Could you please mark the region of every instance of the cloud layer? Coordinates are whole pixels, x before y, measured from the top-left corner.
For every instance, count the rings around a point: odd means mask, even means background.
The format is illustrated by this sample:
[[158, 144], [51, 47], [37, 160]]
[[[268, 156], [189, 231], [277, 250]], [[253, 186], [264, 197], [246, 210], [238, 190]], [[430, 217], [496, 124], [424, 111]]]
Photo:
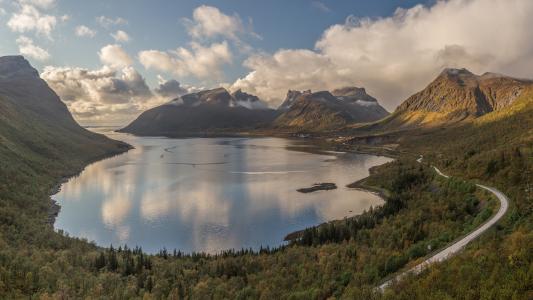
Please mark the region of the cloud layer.
[[146, 83], [145, 79], [133, 68], [129, 66], [119, 69], [106, 66], [96, 70], [71, 67], [59, 67], [47, 66], [40, 75], [50, 85], [67, 105], [75, 117], [80, 121], [85, 123], [102, 122], [123, 124], [130, 121], [141, 112], [154, 106], [159, 105], [187, 92], [188, 88], [182, 87], [176, 80], [161, 80], [159, 86], [152, 92]]
[[288, 89], [330, 89], [344, 85], [355, 85], [364, 86], [391, 110], [408, 96], [425, 86], [445, 67], [466, 67], [475, 72], [496, 71], [518, 76], [532, 77], [533, 61], [533, 44], [530, 39], [533, 26], [533, 1], [523, 0], [452, 0], [438, 2], [430, 8], [419, 5], [409, 9], [398, 9], [392, 17], [375, 19], [356, 19], [350, 16], [345, 23], [332, 26], [325, 31], [313, 50], [296, 49], [280, 50], [273, 54], [256, 54], [246, 60], [244, 65], [252, 70], [248, 75], [236, 81], [233, 86], [258, 95], [275, 105], [279, 103]]

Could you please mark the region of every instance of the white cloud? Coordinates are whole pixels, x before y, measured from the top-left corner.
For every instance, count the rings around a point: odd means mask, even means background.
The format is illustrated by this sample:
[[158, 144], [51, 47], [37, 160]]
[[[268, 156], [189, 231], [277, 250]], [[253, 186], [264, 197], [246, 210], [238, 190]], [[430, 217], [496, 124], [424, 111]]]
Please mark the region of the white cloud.
[[117, 43], [118, 42], [126, 42], [130, 41], [130, 37], [125, 31], [119, 30], [115, 32], [117, 33], [112, 33], [111, 35]]
[[31, 5], [24, 4], [20, 6], [20, 10], [12, 15], [7, 24], [10, 29], [15, 32], [25, 32], [34, 31], [40, 34], [50, 37], [51, 33], [55, 27], [57, 23], [56, 17], [51, 15], [43, 14], [35, 7]]
[[423, 88], [445, 67], [466, 67], [475, 72], [495, 71], [521, 77], [532, 77], [533, 61], [533, 43], [531, 39], [531, 29], [533, 25], [533, 0], [451, 0], [438, 2], [429, 8], [419, 5], [409, 9], [398, 9], [393, 16], [385, 18], [356, 20], [351, 16], [346, 23], [332, 26], [326, 30], [317, 42], [313, 51], [300, 49], [280, 50], [272, 55], [253, 55], [244, 64], [252, 70], [249, 74], [233, 83], [235, 87], [255, 94], [278, 105], [288, 89], [330, 89], [344, 85], [354, 85], [363, 86], [389, 109], [393, 108], [411, 94]]
[[104, 122], [108, 124], [112, 123], [125, 125], [142, 112], [154, 106], [163, 104], [176, 97], [197, 90], [193, 87], [182, 85], [174, 79], [166, 80], [159, 76], [159, 85], [152, 91], [147, 84], [144, 78], [133, 67], [126, 67], [118, 70], [107, 66], [95, 70], [73, 67], [62, 67], [46, 66], [41, 75], [66, 104], [71, 112], [78, 121], [88, 124], [94, 124]]
[[112, 45], [108, 45], [103, 47], [98, 54], [100, 59], [103, 64], [116, 68], [123, 68], [131, 65], [133, 62], [130, 56], [124, 51], [120, 45], [114, 44]]
[[139, 60], [144, 67], [148, 69], [153, 69], [174, 74], [181, 77], [191, 75], [204, 79], [219, 79], [222, 75], [221, 69], [223, 65], [232, 62], [232, 55], [230, 50], [226, 41], [219, 43], [214, 43], [206, 47], [194, 42], [191, 43], [191, 50], [181, 47], [174, 51], [165, 52], [156, 50], [148, 50], [139, 52]]
[[96, 18], [97, 21], [102, 27], [107, 28], [112, 27], [110, 26], [124, 25], [128, 24], [128, 21], [120, 17], [114, 18], [112, 18], [104, 16], [100, 16]]
[[209, 37], [213, 37], [218, 35], [236, 39], [238, 33], [244, 32], [244, 27], [242, 22], [238, 15], [230, 16], [223, 13], [216, 7], [203, 5], [196, 8], [193, 12], [193, 19], [184, 19], [190, 35], [195, 38]]
[[19, 36], [21, 37], [17, 38], [16, 42], [19, 48], [19, 51], [22, 55], [30, 57], [40, 61], [43, 61], [49, 59], [50, 57], [49, 53], [45, 50], [35, 45], [32, 39], [29, 38], [24, 36]]
[[118, 121], [122, 122], [129, 121], [139, 113], [144, 110], [155, 105], [162, 103], [166, 100], [154, 96], [144, 79], [134, 68], [128, 67], [118, 70], [105, 66], [100, 69], [92, 70], [82, 68], [46, 66], [41, 76], [58, 94], [67, 105], [75, 118], [83, 122], [104, 120], [109, 122]]
[[262, 37], [253, 31], [253, 21], [250, 17], [246, 25], [237, 14], [231, 15], [225, 14], [215, 7], [203, 5], [196, 8], [193, 12], [192, 19], [184, 18], [183, 22], [187, 29], [190, 36], [195, 40], [207, 40], [219, 37], [230, 39], [241, 52], [246, 53], [251, 52], [252, 47], [241, 39], [241, 36], [245, 35], [260, 39]]
[[70, 20], [71, 16], [70, 18], [70, 15], [64, 14], [66, 15], [62, 15], [60, 18], [62, 22], [66, 22]]
[[77, 26], [75, 30], [75, 34], [80, 37], [89, 37], [91, 38], [95, 36], [96, 35], [96, 31], [91, 29], [88, 27], [84, 25], [80, 25], [82, 26]]

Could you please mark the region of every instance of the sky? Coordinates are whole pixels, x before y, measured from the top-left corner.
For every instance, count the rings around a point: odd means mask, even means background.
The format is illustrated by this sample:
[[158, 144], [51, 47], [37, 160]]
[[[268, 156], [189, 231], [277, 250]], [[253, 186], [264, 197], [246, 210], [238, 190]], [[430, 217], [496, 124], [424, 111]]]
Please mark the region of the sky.
[[239, 0], [228, 1], [110, 0], [0, 0], [0, 55], [22, 54], [38, 69], [42, 77], [59, 95], [80, 123], [124, 125], [149, 108], [166, 102], [185, 93], [222, 86], [232, 91], [239, 89], [257, 95], [274, 108], [284, 99], [288, 90], [329, 90], [344, 86], [362, 86], [390, 112], [410, 95], [423, 88], [445, 67], [465, 67], [476, 73], [499, 72], [518, 77], [533, 78], [533, 0], [448, 0], [444, 1], [388, 0], [321, 0], [261, 1]]

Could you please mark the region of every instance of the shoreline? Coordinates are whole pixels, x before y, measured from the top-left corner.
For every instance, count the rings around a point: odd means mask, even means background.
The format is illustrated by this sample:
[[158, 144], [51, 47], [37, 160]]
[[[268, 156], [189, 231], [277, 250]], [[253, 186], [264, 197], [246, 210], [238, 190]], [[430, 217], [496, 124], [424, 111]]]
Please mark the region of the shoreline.
[[[308, 136], [302, 137], [295, 133], [289, 134], [284, 133], [280, 134], [269, 134], [256, 132], [252, 134], [239, 132], [231, 134], [226, 133], [222, 134], [207, 136], [192, 135], [182, 136], [159, 136], [164, 138], [175, 139], [200, 138], [232, 138], [236, 137], [251, 138], [274, 138], [297, 139], [310, 142], [308, 144], [318, 144], [323, 150], [332, 151], [339, 151], [358, 154], [381, 156], [392, 159], [396, 159], [398, 155], [385, 151], [380, 151], [384, 147], [365, 147], [365, 151], [360, 148], [366, 145], [347, 145], [341, 144], [331, 139], [331, 136]], [[63, 176], [51, 187], [49, 197], [50, 205], [47, 223], [53, 227], [56, 219], [61, 210], [61, 205], [51, 197], [60, 192], [62, 185], [80, 174], [89, 166], [97, 162], [126, 153], [135, 148], [121, 140], [112, 139], [128, 146], [123, 151], [113, 152], [91, 159], [83, 166], [71, 174]], [[388, 196], [377, 189], [361, 184], [372, 173], [372, 169], [381, 165], [373, 166], [368, 169], [369, 174], [365, 177], [347, 185], [346, 187], [359, 190], [376, 195], [385, 203]], [[282, 245], [289, 241], [286, 237], [302, 232], [306, 229], [317, 226], [321, 226], [328, 223], [341, 221], [344, 219], [336, 219], [321, 223], [296, 231], [290, 232], [280, 241]], [[111, 131], [129, 134], [140, 137], [154, 137], [146, 135], [137, 135], [116, 130]], [[347, 218], [355, 217], [360, 214], [355, 214]], [[356, 146], [355, 149], [350, 146]]]
[[[358, 190], [373, 194], [379, 197], [382, 201], [386, 202], [389, 197], [388, 191], [364, 184], [364, 182], [371, 174], [371, 169], [378, 166], [374, 166], [369, 169], [369, 175], [345, 186], [351, 189]], [[336, 219], [329, 221], [325, 222], [315, 225], [311, 227], [307, 227], [303, 229], [291, 232], [286, 235], [283, 240], [285, 242], [291, 242], [301, 237], [301, 236], [305, 230], [313, 227], [317, 227], [332, 223], [339, 222], [345, 219]], [[356, 214], [349, 217], [344, 218], [353, 218], [358, 216], [362, 214]]]
[[121, 144], [115, 151], [110, 151], [102, 155], [97, 156], [86, 161], [83, 165], [72, 172], [67, 174], [62, 175], [58, 180], [55, 180], [50, 189], [48, 195], [48, 200], [50, 204], [46, 223], [53, 228], [55, 224], [56, 219], [61, 210], [61, 205], [54, 199], [52, 197], [61, 191], [62, 185], [70, 180], [70, 179], [79, 175], [89, 166], [99, 161], [107, 159], [116, 156], [121, 155], [133, 149], [133, 146], [123, 141], [116, 140], [110, 139]]

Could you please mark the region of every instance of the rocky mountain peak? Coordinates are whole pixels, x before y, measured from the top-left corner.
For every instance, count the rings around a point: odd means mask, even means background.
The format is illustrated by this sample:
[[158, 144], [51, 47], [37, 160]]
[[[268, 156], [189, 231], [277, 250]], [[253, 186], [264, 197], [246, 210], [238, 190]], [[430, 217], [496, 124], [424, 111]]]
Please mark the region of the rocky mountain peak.
[[377, 103], [377, 99], [367, 94], [365, 88], [355, 87], [354, 85], [349, 87], [345, 87], [333, 90], [332, 93], [333, 95], [341, 100], [360, 103], [363, 102], [368, 102]]
[[18, 55], [16, 56], [6, 56], [0, 57], [0, 79], [5, 79], [23, 77], [39, 77], [39, 74], [37, 70], [33, 68], [30, 64], [23, 56]]
[[247, 101], [251, 102], [260, 101], [260, 100], [257, 96], [243, 92], [241, 91], [243, 90], [239, 89], [238, 90], [234, 92], [231, 94], [234, 99], [238, 101]]
[[281, 105], [279, 106], [278, 110], [284, 111], [289, 109], [290, 107], [299, 96], [303, 94], [302, 93], [301, 91], [293, 90], [288, 90], [287, 95], [285, 99]]

